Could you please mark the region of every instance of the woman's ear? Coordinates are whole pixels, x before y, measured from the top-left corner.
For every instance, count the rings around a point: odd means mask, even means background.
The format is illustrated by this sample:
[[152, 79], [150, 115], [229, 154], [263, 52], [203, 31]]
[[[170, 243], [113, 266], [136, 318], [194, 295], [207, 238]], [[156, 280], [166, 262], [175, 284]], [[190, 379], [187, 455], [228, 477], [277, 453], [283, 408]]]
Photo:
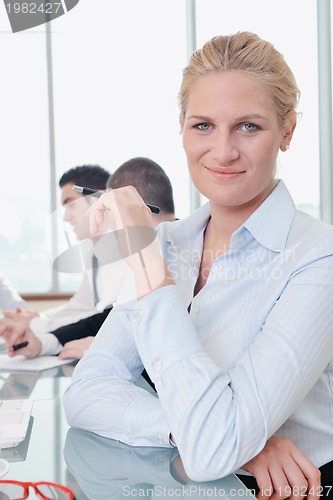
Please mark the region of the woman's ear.
[[283, 139], [280, 145], [280, 149], [284, 152], [289, 149], [291, 140], [292, 140], [293, 134], [296, 126], [296, 122], [294, 122], [290, 128], [286, 131], [283, 137]]

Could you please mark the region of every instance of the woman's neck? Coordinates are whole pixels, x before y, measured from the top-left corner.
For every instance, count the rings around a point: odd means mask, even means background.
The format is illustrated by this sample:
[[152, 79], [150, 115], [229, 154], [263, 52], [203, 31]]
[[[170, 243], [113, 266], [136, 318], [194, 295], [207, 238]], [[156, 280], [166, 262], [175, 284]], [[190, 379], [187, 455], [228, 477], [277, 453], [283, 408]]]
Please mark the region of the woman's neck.
[[207, 238], [207, 243], [209, 247], [218, 248], [225, 251], [229, 250], [230, 240], [232, 235], [247, 219], [250, 214], [247, 210], [236, 209], [233, 207], [227, 207], [211, 206], [211, 216], [206, 228], [205, 239]]
[[210, 228], [209, 228], [211, 239], [217, 245], [225, 245], [226, 241], [228, 241], [228, 248], [232, 234], [248, 219], [270, 194], [278, 182], [278, 179], [272, 179], [265, 189], [256, 197], [241, 205], [235, 206], [227, 206], [219, 205], [218, 203], [210, 202], [210, 207], [211, 217], [209, 222]]

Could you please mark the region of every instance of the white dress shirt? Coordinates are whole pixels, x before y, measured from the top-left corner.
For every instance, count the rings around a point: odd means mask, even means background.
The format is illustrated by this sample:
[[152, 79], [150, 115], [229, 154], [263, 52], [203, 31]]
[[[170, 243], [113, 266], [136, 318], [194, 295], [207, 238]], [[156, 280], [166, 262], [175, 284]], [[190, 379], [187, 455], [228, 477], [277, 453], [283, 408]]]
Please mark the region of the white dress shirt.
[[[48, 309], [41, 312], [38, 317], [32, 319], [29, 326], [36, 335], [43, 334], [54, 330], [59, 327], [72, 323], [100, 312], [114, 303], [123, 285], [124, 280], [128, 271], [126, 264], [121, 260], [114, 262], [105, 262], [104, 256], [100, 257], [100, 252], [98, 242], [90, 250], [86, 256], [87, 268], [84, 273], [79, 288], [71, 298], [63, 304], [57, 307]], [[96, 287], [99, 300], [95, 302], [93, 287], [92, 259], [94, 254], [97, 256], [98, 270], [96, 276]]]
[[[109, 315], [92, 345], [75, 369], [72, 381], [64, 396], [65, 411], [70, 425], [81, 428], [137, 446], [169, 446], [169, 432], [173, 435], [188, 475], [195, 480], [216, 479], [236, 470], [261, 451], [269, 437], [273, 435], [288, 437], [318, 466], [333, 460], [333, 227], [297, 210], [283, 181], [279, 181], [272, 193], [232, 236], [229, 250], [214, 261], [206, 285], [193, 297], [199, 270], [204, 232], [210, 213], [208, 204], [200, 208], [186, 220], [162, 224], [159, 229], [161, 247], [176, 284], [159, 289], [142, 299], [117, 304]], [[158, 391], [157, 398], [134, 385], [143, 363]]]

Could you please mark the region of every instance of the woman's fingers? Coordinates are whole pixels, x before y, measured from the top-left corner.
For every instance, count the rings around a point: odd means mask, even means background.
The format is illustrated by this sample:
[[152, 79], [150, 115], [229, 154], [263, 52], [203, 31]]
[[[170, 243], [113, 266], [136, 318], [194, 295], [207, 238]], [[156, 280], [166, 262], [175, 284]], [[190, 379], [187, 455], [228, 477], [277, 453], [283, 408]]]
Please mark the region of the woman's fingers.
[[316, 500], [320, 498], [322, 493], [321, 488], [321, 477], [319, 469], [299, 450], [296, 446], [292, 445], [291, 453], [294, 460], [297, 465], [302, 471], [307, 481], [307, 498], [312, 500]]
[[269, 498], [273, 500], [279, 500], [288, 498], [291, 500], [299, 500], [305, 498], [316, 500], [320, 497], [320, 472], [316, 466], [288, 439], [284, 438], [273, 437], [268, 440], [264, 449], [255, 457], [246, 464], [243, 468], [249, 472], [255, 477], [260, 490], [258, 499]]
[[90, 229], [92, 236], [100, 235], [111, 230], [117, 230], [135, 226], [139, 227], [146, 226], [152, 226], [152, 221], [151, 212], [135, 189], [131, 186], [112, 190], [100, 196], [90, 208], [88, 212], [90, 217]]

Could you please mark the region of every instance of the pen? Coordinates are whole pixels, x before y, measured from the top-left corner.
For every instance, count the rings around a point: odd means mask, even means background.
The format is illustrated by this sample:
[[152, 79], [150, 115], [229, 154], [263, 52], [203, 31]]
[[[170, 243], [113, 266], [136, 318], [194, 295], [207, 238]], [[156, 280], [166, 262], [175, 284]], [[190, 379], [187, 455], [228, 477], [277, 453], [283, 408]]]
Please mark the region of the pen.
[[11, 348], [7, 349], [5, 345], [6, 344], [1, 345], [0, 350], [0, 352], [9, 351], [9, 350], [14, 351], [16, 351], [27, 346], [28, 346], [28, 341], [25, 341], [18, 344], [13, 345]]
[[16, 344], [11, 347], [11, 350], [15, 351], [25, 347], [28, 346], [29, 342], [27, 341], [23, 341], [25, 342], [22, 342], [18, 344]]
[[[103, 193], [103, 192], [93, 189], [76, 185], [74, 185], [72, 189], [73, 189], [73, 191], [77, 192], [83, 195], [90, 195], [96, 197], [100, 197]], [[160, 212], [160, 208], [154, 205], [147, 204], [147, 205], [150, 209], [152, 213], [158, 214]]]

